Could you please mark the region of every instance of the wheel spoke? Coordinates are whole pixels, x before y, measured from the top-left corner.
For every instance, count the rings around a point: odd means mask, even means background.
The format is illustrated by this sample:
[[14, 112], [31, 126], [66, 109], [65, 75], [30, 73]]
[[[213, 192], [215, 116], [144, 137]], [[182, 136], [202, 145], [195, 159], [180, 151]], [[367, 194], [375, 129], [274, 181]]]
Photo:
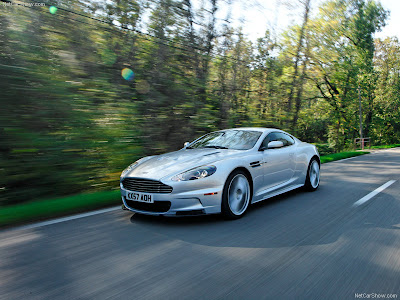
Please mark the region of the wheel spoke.
[[236, 200], [235, 204], [235, 208], [234, 208], [237, 213], [238, 210], [239, 212], [242, 205], [241, 200], [242, 199], [237, 199], [239, 200]]

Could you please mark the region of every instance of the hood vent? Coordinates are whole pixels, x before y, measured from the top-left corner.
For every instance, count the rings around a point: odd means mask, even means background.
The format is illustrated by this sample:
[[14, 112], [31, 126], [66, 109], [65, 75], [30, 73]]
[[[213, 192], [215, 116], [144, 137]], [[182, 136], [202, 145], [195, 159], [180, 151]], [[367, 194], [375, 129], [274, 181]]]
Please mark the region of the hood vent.
[[211, 153], [203, 155], [204, 156], [208, 156], [220, 153], [221, 152], [214, 152], [212, 153]]

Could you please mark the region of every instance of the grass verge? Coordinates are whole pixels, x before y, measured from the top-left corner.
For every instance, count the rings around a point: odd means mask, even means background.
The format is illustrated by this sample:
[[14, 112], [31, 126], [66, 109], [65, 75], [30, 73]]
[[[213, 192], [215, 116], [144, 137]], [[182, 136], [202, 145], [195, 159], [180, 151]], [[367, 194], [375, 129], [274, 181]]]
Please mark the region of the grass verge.
[[328, 162], [335, 161], [343, 159], [352, 157], [367, 154], [371, 152], [363, 151], [349, 151], [347, 152], [343, 152], [325, 155], [320, 157], [321, 161], [322, 164]]
[[384, 145], [376, 146], [372, 146], [371, 149], [386, 149], [391, 148], [400, 147], [400, 144], [392, 144], [390, 145]]
[[[78, 213], [120, 204], [121, 203], [120, 192], [118, 189], [113, 191], [106, 191], [88, 194], [82, 194], [60, 198], [37, 201], [10, 206], [0, 208], [0, 227], [5, 227], [53, 218], [69, 215], [74, 213]], [[365, 151], [353, 151], [349, 152], [343, 152], [321, 156], [321, 163], [324, 163], [361, 155], [369, 153]]]
[[60, 198], [37, 201], [10, 206], [0, 207], [0, 227], [3, 227], [37, 221], [69, 215], [74, 213], [78, 213], [105, 207], [119, 204], [121, 203], [120, 190], [115, 190], [113, 191], [106, 191], [88, 194], [82, 194]]

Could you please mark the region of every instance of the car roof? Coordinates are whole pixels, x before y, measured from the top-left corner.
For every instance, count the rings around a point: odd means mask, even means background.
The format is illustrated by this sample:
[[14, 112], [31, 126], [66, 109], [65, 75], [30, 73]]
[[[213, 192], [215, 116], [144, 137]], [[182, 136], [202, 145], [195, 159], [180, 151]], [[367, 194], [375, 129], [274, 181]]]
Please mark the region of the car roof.
[[242, 127], [238, 128], [231, 128], [222, 130], [220, 131], [233, 130], [238, 130], [255, 131], [263, 132], [276, 131], [282, 131], [282, 130], [274, 128], [270, 128], [254, 127]]

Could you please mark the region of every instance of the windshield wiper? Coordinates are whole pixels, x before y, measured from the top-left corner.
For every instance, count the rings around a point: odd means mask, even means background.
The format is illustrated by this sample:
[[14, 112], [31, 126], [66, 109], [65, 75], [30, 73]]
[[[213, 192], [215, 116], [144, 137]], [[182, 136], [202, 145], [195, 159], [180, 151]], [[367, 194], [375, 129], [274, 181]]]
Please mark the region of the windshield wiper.
[[204, 148], [208, 148], [223, 149], [229, 149], [227, 147], [215, 145], [207, 145], [209, 146], [204, 146]]

